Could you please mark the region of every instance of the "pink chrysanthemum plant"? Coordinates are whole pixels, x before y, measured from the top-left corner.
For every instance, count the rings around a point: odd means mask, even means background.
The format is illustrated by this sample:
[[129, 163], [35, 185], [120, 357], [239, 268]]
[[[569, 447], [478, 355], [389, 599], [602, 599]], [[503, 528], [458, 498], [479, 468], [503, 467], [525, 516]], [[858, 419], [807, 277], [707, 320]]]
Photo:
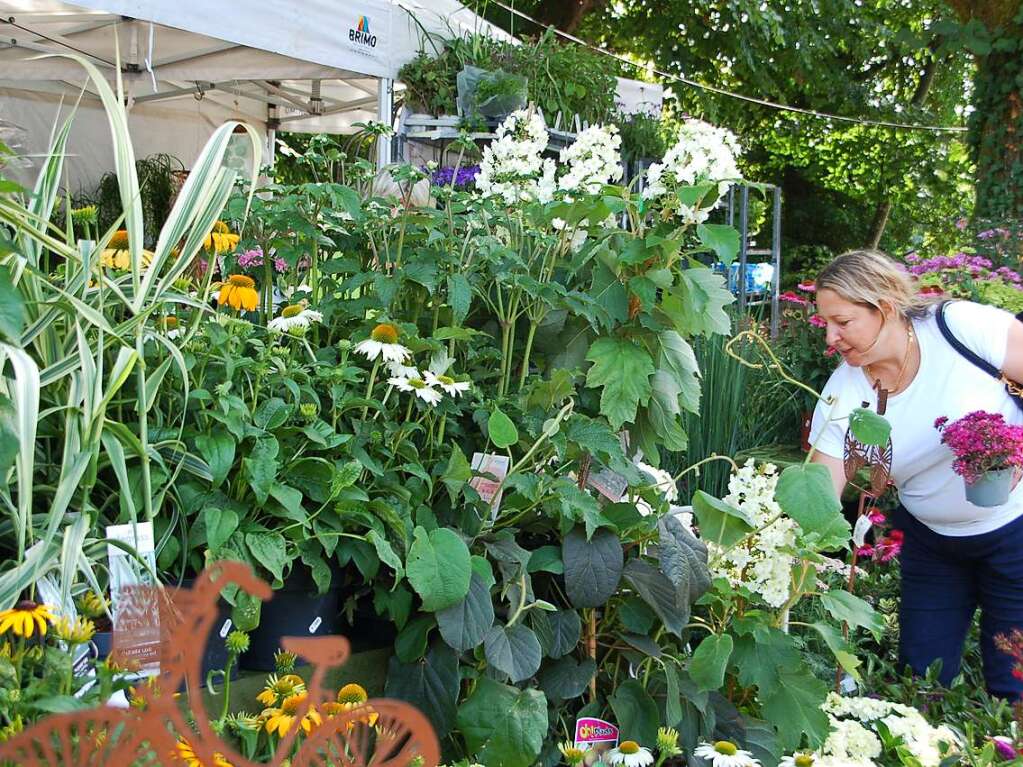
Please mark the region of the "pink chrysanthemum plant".
[[967, 484], [974, 484], [988, 472], [1023, 468], [1023, 427], [1006, 423], [1002, 414], [974, 411], [951, 423], [946, 416], [938, 418], [933, 426], [941, 432], [941, 440], [954, 454], [953, 470], [964, 479]]

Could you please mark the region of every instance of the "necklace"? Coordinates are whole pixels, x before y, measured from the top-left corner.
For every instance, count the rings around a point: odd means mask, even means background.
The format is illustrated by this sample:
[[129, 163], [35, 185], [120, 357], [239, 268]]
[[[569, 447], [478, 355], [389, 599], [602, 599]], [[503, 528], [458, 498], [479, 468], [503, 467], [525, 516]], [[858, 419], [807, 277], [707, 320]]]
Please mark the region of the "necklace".
[[869, 377], [874, 379], [873, 388], [878, 392], [878, 414], [883, 415], [886, 410], [888, 396], [893, 393], [898, 392], [901, 386], [903, 378], [907, 369], [914, 341], [914, 335], [911, 325], [907, 330], [907, 340], [906, 349], [899, 372], [893, 387], [890, 389], [883, 387], [879, 378], [874, 376], [868, 364], [864, 366]]

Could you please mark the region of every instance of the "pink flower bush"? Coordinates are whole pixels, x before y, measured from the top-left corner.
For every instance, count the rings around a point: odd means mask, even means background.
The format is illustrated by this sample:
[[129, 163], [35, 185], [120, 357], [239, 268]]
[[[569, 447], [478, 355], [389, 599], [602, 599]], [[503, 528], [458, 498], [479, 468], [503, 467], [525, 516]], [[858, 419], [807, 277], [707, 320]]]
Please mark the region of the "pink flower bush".
[[972, 484], [989, 471], [1023, 467], [1023, 427], [1007, 424], [1002, 415], [976, 410], [949, 424], [947, 417], [939, 417], [933, 426], [942, 433], [941, 442], [950, 448], [955, 456], [952, 469], [968, 483]]
[[[237, 256], [237, 260], [238, 266], [243, 269], [250, 269], [263, 266], [264, 260], [264, 254], [261, 248], [257, 247], [243, 252]], [[287, 272], [288, 266], [286, 260], [279, 256], [275, 256], [273, 260], [274, 269], [279, 273]]]

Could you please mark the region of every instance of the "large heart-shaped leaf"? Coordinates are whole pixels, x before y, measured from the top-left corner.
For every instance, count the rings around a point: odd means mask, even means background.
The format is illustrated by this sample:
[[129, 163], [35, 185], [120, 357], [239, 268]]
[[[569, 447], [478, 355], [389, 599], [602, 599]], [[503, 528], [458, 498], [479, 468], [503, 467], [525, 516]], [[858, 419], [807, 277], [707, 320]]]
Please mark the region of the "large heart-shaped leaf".
[[543, 654], [538, 638], [532, 630], [521, 624], [511, 626], [495, 625], [487, 632], [484, 642], [485, 656], [490, 664], [508, 676], [512, 682], [520, 682], [532, 676], [539, 669]]
[[401, 663], [397, 657], [392, 657], [389, 664], [385, 693], [387, 697], [403, 700], [417, 707], [429, 718], [438, 737], [443, 738], [454, 725], [460, 682], [457, 654], [442, 642], [435, 642], [423, 659], [411, 664]]
[[621, 731], [621, 740], [634, 740], [640, 743], [655, 743], [660, 716], [657, 704], [639, 681], [634, 679], [629, 679], [619, 685], [610, 699], [610, 703]]
[[779, 676], [777, 689], [762, 697], [763, 716], [774, 725], [778, 732], [781, 743], [788, 749], [797, 747], [806, 735], [812, 748], [818, 746], [828, 733], [829, 725], [827, 715], [819, 709], [828, 692], [827, 685], [816, 677], [804, 666], [795, 671], [782, 671]]
[[461, 653], [479, 646], [494, 623], [494, 609], [488, 586], [481, 575], [474, 571], [471, 574], [469, 591], [463, 601], [435, 613], [442, 638], [453, 648]]
[[850, 526], [842, 514], [841, 505], [836, 493], [830, 472], [825, 466], [818, 464], [800, 465], [788, 466], [780, 475], [775, 492], [775, 497], [783, 512], [796, 521], [805, 533], [818, 536], [820, 547], [843, 547], [848, 544], [851, 533]]
[[219, 429], [207, 434], [201, 434], [196, 437], [196, 446], [209, 467], [213, 478], [212, 484], [215, 488], [224, 482], [234, 462], [236, 445], [234, 437], [226, 430]]
[[406, 566], [406, 576], [422, 600], [424, 609], [431, 611], [437, 611], [454, 605], [464, 599], [469, 590], [471, 569], [470, 554], [465, 542], [453, 530], [439, 527], [428, 534], [424, 528], [416, 526], [413, 542], [408, 555]]
[[547, 700], [540, 690], [521, 690], [484, 677], [479, 680], [473, 693], [458, 709], [457, 722], [474, 761], [490, 767], [532, 767], [541, 751], [548, 728]]
[[659, 521], [660, 542], [658, 549], [661, 570], [681, 593], [680, 597], [692, 604], [710, 589], [711, 581], [708, 565], [708, 553], [705, 545], [688, 532], [677, 517], [669, 515]]
[[691, 677], [702, 691], [717, 690], [722, 686], [727, 666], [733, 650], [733, 637], [728, 634], [712, 634], [701, 641], [694, 652], [689, 664], [689, 672]]
[[591, 658], [586, 658], [579, 662], [573, 656], [566, 656], [546, 664], [539, 674], [539, 686], [551, 701], [570, 700], [583, 694], [596, 672], [596, 662]]
[[624, 578], [657, 614], [667, 629], [672, 633], [680, 637], [689, 619], [690, 611], [690, 603], [675, 585], [660, 571], [645, 561], [638, 559], [630, 559], [624, 570]]
[[203, 515], [206, 528], [207, 542], [211, 554], [216, 555], [238, 527], [239, 519], [238, 514], [232, 509], [220, 509], [216, 507], [207, 507]]
[[597, 607], [603, 605], [616, 591], [621, 577], [624, 557], [622, 546], [618, 536], [606, 529], [598, 529], [589, 541], [581, 528], [576, 527], [564, 538], [562, 550], [567, 596], [574, 607]]
[[740, 540], [754, 529], [752, 523], [744, 513], [728, 504], [699, 489], [693, 496], [693, 509], [699, 521], [700, 532], [702, 540], [711, 541], [723, 547], [731, 546]]

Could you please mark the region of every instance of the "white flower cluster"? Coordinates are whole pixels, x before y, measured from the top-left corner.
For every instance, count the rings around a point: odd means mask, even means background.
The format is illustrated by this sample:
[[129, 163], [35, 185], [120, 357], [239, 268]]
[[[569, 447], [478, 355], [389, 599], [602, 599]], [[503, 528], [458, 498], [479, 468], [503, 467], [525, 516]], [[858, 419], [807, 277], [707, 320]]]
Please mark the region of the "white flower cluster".
[[758, 467], [751, 458], [729, 479], [729, 494], [722, 500], [743, 513], [754, 527], [763, 529], [743, 543], [726, 550], [708, 541], [712, 573], [717, 577], [726, 577], [733, 586], [744, 587], [757, 594], [771, 607], [782, 607], [790, 596], [792, 557], [790, 552], [795, 543], [798, 525], [793, 519], [781, 515], [781, 510], [774, 497], [778, 476], [775, 466], [768, 463]]
[[548, 143], [548, 134], [542, 117], [536, 111], [523, 109], [512, 113], [496, 130], [496, 138], [484, 151], [479, 174], [476, 179], [477, 189], [484, 195], [501, 197], [508, 206], [519, 202], [537, 200], [548, 202], [554, 197], [556, 164], [550, 159], [543, 159], [542, 154]]
[[687, 223], [701, 223], [734, 182], [742, 178], [735, 159], [741, 152], [737, 139], [731, 132], [699, 120], [692, 119], [685, 122], [681, 128], [676, 142], [665, 155], [662, 162], [652, 164], [648, 170], [643, 197], [654, 200], [673, 194], [680, 187], [706, 182], [717, 183], [717, 195], [709, 206], [689, 207], [675, 199], [665, 203], [666, 208], [675, 209], [678, 215]]
[[663, 469], [659, 469], [640, 461], [636, 463], [637, 468], [644, 474], [648, 476], [658, 492], [670, 503], [678, 499], [678, 488], [671, 473]]
[[583, 192], [595, 195], [606, 184], [617, 182], [623, 175], [620, 153], [621, 138], [615, 125], [604, 126], [596, 125], [586, 129], [579, 134], [573, 144], [561, 150], [559, 157], [560, 161], [567, 169], [558, 180], [558, 188], [567, 192]]
[[875, 767], [877, 759], [882, 755], [882, 743], [875, 730], [878, 721], [883, 723], [892, 735], [900, 738], [907, 749], [923, 767], [938, 767], [942, 760], [942, 743], [953, 749], [958, 747], [958, 737], [946, 726], [932, 727], [915, 708], [885, 700], [862, 697], [843, 697], [832, 691], [821, 708], [828, 715], [831, 731], [820, 751], [813, 755], [813, 767]]

